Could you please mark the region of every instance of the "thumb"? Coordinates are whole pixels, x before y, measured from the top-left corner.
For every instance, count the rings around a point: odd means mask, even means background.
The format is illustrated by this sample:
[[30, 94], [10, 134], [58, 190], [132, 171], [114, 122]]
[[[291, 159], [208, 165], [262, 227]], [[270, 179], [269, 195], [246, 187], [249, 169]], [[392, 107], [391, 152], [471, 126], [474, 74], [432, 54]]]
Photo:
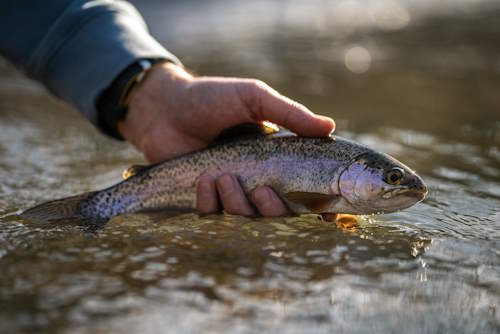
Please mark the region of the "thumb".
[[241, 94], [253, 117], [258, 121], [262, 121], [267, 120], [282, 126], [300, 135], [308, 137], [320, 137], [329, 135], [335, 128], [335, 122], [331, 118], [314, 114], [305, 106], [282, 95], [261, 81], [252, 81], [253, 88], [245, 90], [246, 94]]

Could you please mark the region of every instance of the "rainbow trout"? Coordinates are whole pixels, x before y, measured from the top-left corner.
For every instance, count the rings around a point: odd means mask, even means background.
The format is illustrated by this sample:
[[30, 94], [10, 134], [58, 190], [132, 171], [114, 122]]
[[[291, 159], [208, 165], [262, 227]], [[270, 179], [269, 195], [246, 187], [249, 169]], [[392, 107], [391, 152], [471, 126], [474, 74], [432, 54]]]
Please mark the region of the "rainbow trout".
[[158, 210], [194, 210], [196, 206], [196, 188], [199, 177], [207, 174], [215, 177], [228, 172], [237, 176], [246, 194], [262, 184], [272, 187], [293, 213], [329, 213], [374, 214], [393, 212], [407, 208], [422, 200], [428, 191], [422, 179], [412, 170], [392, 157], [346, 139], [332, 136], [328, 138], [302, 138], [283, 131], [271, 134], [249, 135], [244, 131], [245, 135], [225, 140], [205, 149], [191, 153], [154, 165], [129, 170], [130, 177], [106, 189], [48, 202], [25, 211], [22, 215], [25, 219], [38, 221], [68, 219], [80, 219], [88, 221], [103, 221], [120, 214]]

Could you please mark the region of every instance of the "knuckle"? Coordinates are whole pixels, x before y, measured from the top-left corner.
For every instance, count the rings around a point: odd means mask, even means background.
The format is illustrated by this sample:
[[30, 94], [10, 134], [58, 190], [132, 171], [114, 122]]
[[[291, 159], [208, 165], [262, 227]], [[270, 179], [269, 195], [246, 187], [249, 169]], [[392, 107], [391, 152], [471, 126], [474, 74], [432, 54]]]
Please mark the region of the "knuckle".
[[270, 88], [269, 87], [264, 81], [257, 79], [252, 79], [252, 81], [251, 82], [254, 88], [255, 89], [259, 91], [266, 91]]
[[213, 179], [206, 177], [201, 177], [199, 181], [197, 187], [198, 191], [201, 193], [203, 193], [211, 191], [214, 183]]

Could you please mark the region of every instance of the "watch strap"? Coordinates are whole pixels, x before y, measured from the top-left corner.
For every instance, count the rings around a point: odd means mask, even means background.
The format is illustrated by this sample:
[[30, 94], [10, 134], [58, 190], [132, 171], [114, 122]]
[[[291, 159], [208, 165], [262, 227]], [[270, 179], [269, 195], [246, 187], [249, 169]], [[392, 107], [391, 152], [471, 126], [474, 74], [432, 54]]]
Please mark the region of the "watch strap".
[[103, 129], [105, 133], [117, 139], [123, 140], [122, 136], [118, 130], [117, 123], [125, 119], [128, 111], [128, 105], [130, 101], [131, 94], [134, 89], [145, 77], [147, 73], [155, 64], [168, 61], [167, 59], [147, 58], [141, 59], [133, 63], [123, 70], [106, 90], [99, 97], [96, 105], [98, 113], [98, 118], [99, 126]]

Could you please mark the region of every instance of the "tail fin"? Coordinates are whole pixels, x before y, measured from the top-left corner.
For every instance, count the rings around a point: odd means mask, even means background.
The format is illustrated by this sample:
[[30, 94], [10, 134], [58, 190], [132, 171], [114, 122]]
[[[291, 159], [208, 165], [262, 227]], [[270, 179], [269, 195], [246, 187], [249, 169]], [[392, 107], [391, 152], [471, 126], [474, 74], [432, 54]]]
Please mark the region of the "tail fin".
[[72, 220], [81, 220], [82, 217], [81, 212], [81, 208], [92, 193], [86, 193], [62, 199], [46, 202], [24, 211], [20, 216], [22, 218], [31, 222], [37, 222], [58, 221], [67, 219]]

